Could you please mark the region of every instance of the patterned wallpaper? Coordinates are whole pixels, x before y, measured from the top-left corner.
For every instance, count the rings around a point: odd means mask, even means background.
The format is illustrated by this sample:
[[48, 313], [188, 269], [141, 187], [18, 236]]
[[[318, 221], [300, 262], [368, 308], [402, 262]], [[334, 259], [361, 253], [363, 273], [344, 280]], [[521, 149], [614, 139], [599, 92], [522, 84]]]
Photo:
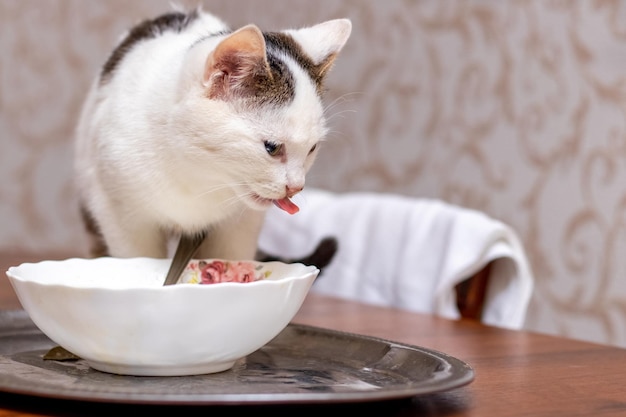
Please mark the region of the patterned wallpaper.
[[[309, 184], [338, 191], [372, 190], [435, 198], [481, 210], [515, 227], [524, 243], [538, 281], [526, 328], [626, 346], [626, 3], [618, 0], [414, 1], [341, 0], [239, 1], [203, 1], [204, 5], [235, 27], [252, 22], [266, 29], [302, 26], [337, 17], [351, 17], [355, 29], [329, 80], [328, 110], [333, 130], [309, 178]], [[138, 20], [169, 9], [170, 1], [28, 0], [0, 0], [0, 250], [80, 251], [84, 242], [71, 183], [71, 134], [81, 102], [91, 78], [124, 28]]]

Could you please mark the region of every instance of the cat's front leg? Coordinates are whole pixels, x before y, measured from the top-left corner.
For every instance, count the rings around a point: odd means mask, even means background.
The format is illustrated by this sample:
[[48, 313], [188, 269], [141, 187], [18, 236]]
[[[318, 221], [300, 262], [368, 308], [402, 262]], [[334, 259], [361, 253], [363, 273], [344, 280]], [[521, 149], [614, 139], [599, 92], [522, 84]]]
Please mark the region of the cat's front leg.
[[264, 212], [253, 210], [245, 210], [237, 215], [235, 214], [212, 227], [208, 231], [208, 235], [196, 254], [196, 258], [215, 258], [235, 260], [254, 260], [257, 249], [259, 235], [265, 214]]
[[102, 230], [110, 256], [127, 258], [130, 257], [139, 257], [162, 258], [167, 257], [167, 252], [166, 237], [162, 230], [155, 223], [134, 221], [118, 222], [110, 221], [106, 225]]

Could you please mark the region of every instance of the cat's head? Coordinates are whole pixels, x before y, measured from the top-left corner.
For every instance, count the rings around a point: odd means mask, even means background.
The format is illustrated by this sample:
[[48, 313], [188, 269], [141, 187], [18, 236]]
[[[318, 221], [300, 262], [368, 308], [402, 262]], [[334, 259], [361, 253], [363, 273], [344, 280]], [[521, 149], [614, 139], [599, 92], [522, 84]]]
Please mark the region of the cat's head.
[[[327, 129], [322, 98], [324, 79], [350, 35], [352, 23], [344, 18], [301, 29], [262, 33], [255, 25], [249, 25], [207, 43], [211, 47], [199, 47], [190, 61], [195, 67], [186, 83], [191, 83], [183, 100], [187, 109], [181, 119], [190, 135], [192, 146], [208, 155], [206, 170], [208, 175], [217, 169], [238, 197], [252, 208], [264, 209], [274, 201], [291, 197], [304, 187], [305, 177], [316, 157], [320, 143], [326, 135]], [[202, 164], [201, 158], [196, 158], [197, 163]]]

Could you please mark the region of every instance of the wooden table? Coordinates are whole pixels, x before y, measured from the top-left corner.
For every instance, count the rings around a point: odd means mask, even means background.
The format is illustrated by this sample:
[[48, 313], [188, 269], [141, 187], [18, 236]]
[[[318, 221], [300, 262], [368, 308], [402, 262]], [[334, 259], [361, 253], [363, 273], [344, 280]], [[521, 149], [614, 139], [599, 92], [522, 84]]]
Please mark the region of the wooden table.
[[[294, 416], [306, 412], [350, 415], [411, 416], [479, 416], [483, 417], [528, 416], [626, 416], [626, 350], [612, 347], [521, 331], [512, 331], [490, 327], [468, 320], [454, 321], [387, 308], [374, 307], [355, 302], [324, 297], [311, 293], [294, 321], [300, 323], [370, 335], [442, 351], [468, 362], [476, 371], [476, 379], [467, 386], [449, 391], [400, 401], [390, 401], [360, 404], [265, 406], [187, 407], [84, 403], [0, 394], [0, 417], [53, 416], [106, 416], [124, 413], [151, 413], [164, 410], [177, 415], [193, 415], [259, 413]], [[0, 277], [0, 308], [14, 308], [20, 306], [6, 280]], [[28, 257], [0, 256], [0, 266], [2, 270]]]

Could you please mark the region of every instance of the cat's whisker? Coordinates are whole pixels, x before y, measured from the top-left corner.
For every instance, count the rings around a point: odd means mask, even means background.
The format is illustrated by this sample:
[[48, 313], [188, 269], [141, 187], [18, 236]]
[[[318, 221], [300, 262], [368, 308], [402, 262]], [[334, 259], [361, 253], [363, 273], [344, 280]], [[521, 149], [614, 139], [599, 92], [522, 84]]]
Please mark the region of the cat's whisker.
[[238, 195], [233, 195], [231, 197], [219, 202], [220, 209], [221, 208], [226, 210], [236, 205], [241, 199], [242, 198]]
[[236, 205], [242, 199], [238, 196], [234, 196], [224, 201], [223, 204], [224, 204], [228, 207], [230, 207]]
[[347, 109], [335, 113], [327, 117], [327, 122], [329, 122], [333, 120], [335, 118], [344, 118], [344, 115], [347, 113], [357, 113], [357, 111], [353, 109]]
[[348, 99], [348, 96], [351, 96], [360, 95], [364, 93], [357, 92], [353, 92], [351, 93], [346, 93], [336, 98], [327, 105], [324, 108], [324, 114], [328, 114], [329, 110], [330, 111], [339, 105], [342, 104], [353, 101], [352, 99]]
[[238, 221], [241, 221], [246, 213], [248, 211], [242, 206], [239, 210], [239, 211], [237, 215]]
[[208, 195], [219, 191], [237, 186], [246, 185], [245, 183], [228, 183], [224, 184], [219, 184], [204, 190], [201, 192], [195, 195], [196, 200], [197, 199]]
[[[347, 139], [350, 140], [350, 137], [346, 135], [346, 133], [342, 131], [336, 130], [332, 129], [334, 130], [329, 130], [327, 134], [327, 138], [339, 138], [343, 140], [343, 139]], [[329, 141], [329, 143], [332, 143], [334, 141]]]

